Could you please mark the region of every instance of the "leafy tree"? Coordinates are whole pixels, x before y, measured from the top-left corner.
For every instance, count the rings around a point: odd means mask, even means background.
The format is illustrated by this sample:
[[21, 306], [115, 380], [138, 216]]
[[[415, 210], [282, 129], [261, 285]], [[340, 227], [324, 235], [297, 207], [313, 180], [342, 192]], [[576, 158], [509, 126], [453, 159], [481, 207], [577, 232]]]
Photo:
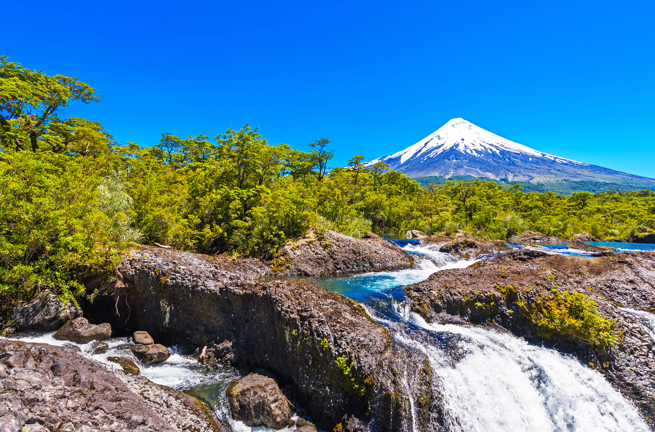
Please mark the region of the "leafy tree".
[[[72, 101], [79, 101], [87, 104], [100, 101], [100, 97], [93, 88], [75, 78], [60, 75], [48, 76], [42, 71], [33, 71], [14, 62], [9, 62], [7, 56], [0, 56], [0, 145], [5, 149], [24, 150], [29, 147], [32, 151], [37, 152], [43, 147], [40, 142], [44, 135], [56, 135], [58, 129], [65, 129], [81, 119], [71, 120], [67, 126], [58, 116], [58, 111], [66, 106]], [[63, 140], [55, 143], [56, 150], [61, 153], [69, 150]]]
[[320, 181], [325, 177], [328, 166], [328, 162], [334, 157], [334, 151], [325, 149], [330, 142], [327, 138], [322, 138], [318, 140], [309, 144], [312, 149], [312, 155], [315, 165], [318, 169], [318, 180]]

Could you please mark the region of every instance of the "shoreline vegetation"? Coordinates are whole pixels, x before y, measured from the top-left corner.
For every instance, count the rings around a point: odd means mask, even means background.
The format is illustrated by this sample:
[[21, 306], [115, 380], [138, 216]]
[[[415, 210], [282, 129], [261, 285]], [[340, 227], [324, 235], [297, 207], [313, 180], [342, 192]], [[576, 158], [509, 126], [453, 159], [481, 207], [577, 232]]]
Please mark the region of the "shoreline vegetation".
[[358, 239], [370, 232], [398, 235], [413, 229], [429, 235], [451, 236], [462, 231], [487, 240], [504, 240], [530, 231], [567, 239], [583, 232], [604, 241], [650, 241], [655, 235], [655, 191], [576, 192], [567, 197], [553, 192], [526, 192], [520, 184], [507, 186], [489, 180], [453, 181], [425, 186], [381, 163], [365, 167], [363, 155], [355, 155], [345, 167], [330, 167], [334, 153], [325, 137], [309, 144], [310, 151], [296, 150], [285, 144], [272, 145], [254, 128], [230, 129], [212, 139], [205, 135], [183, 138], [165, 132], [155, 147], [143, 147], [135, 143], [117, 143], [98, 121], [60, 116], [70, 102], [96, 103], [101, 100], [96, 90], [78, 79], [31, 70], [0, 55], [0, 261], [0, 308], [3, 315], [17, 302], [31, 298], [37, 292], [50, 290], [73, 303], [86, 294], [85, 282], [100, 275], [111, 274], [121, 258], [121, 252], [136, 243], [165, 245], [184, 251], [257, 257], [270, 261], [276, 259], [284, 246], [312, 230], [321, 238], [329, 229]]

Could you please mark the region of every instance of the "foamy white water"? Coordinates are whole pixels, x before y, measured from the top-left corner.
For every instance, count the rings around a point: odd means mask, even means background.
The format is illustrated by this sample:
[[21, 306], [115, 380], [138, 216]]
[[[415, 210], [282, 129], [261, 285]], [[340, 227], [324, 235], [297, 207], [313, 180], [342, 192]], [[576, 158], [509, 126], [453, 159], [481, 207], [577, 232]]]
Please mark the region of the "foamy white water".
[[575, 359], [549, 349], [532, 345], [514, 336], [466, 326], [428, 324], [418, 315], [412, 314], [411, 320], [423, 329], [433, 332], [446, 332], [463, 336], [459, 342], [462, 358], [454, 360], [439, 348], [413, 340], [403, 335], [396, 335], [399, 340], [424, 352], [428, 357], [442, 387], [449, 430], [466, 432], [545, 431], [608, 431], [616, 432], [649, 430], [634, 406], [610, 385], [600, 373], [583, 365]]

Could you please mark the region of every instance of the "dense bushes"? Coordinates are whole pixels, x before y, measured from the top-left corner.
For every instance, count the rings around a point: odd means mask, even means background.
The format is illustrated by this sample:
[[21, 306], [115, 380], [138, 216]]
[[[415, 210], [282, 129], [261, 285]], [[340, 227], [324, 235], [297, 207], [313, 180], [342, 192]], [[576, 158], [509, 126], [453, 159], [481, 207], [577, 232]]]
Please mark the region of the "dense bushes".
[[36, 290], [51, 289], [71, 298], [81, 294], [83, 279], [110, 269], [121, 250], [133, 242], [166, 244], [179, 249], [208, 253], [235, 253], [272, 259], [285, 242], [305, 233], [313, 225], [319, 232], [331, 229], [356, 237], [370, 230], [386, 234], [399, 234], [416, 228], [429, 234], [453, 234], [461, 229], [498, 240], [528, 230], [566, 237], [584, 231], [602, 239], [642, 239], [655, 229], [655, 193], [648, 191], [632, 192], [578, 193], [565, 197], [554, 193], [522, 192], [520, 185], [505, 186], [480, 180], [470, 182], [454, 181], [425, 187], [381, 163], [365, 167], [362, 156], [354, 156], [346, 167], [326, 169], [334, 153], [327, 148], [329, 141], [324, 138], [310, 144], [310, 151], [297, 151], [286, 145], [270, 145], [256, 130], [246, 126], [211, 138], [201, 135], [184, 139], [166, 132], [156, 147], [141, 147], [133, 143], [118, 145], [99, 123], [77, 118], [61, 119], [59, 109], [76, 100], [85, 103], [100, 101], [94, 89], [72, 77], [49, 77], [42, 72], [32, 71], [0, 58], [0, 301], [3, 305], [31, 296]]
[[[0, 264], [0, 306], [5, 307], [15, 302], [29, 297], [39, 290], [52, 290], [71, 300], [82, 293], [84, 278], [107, 270], [115, 264], [119, 249], [124, 245], [122, 228], [133, 234], [134, 229], [116, 220], [119, 213], [104, 214], [100, 205], [98, 188], [105, 168], [98, 161], [48, 153], [18, 152], [14, 154], [0, 154]], [[114, 191], [106, 190], [105, 201], [111, 201]]]

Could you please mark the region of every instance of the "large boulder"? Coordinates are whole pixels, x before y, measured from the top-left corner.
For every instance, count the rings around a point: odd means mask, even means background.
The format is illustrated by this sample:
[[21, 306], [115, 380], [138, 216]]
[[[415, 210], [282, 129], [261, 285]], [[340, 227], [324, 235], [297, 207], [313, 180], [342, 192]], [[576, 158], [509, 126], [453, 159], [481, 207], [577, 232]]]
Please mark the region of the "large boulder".
[[279, 252], [279, 257], [274, 260], [273, 272], [277, 275], [284, 276], [298, 276], [321, 277], [333, 275], [385, 271], [409, 268], [413, 267], [413, 257], [396, 245], [382, 239], [378, 236], [371, 233], [360, 239], [355, 238], [331, 231], [327, 231], [322, 238], [311, 230], [307, 235], [285, 245]]
[[97, 325], [90, 324], [86, 318], [81, 317], [70, 321], [65, 324], [54, 334], [53, 338], [60, 340], [68, 340], [76, 343], [83, 344], [96, 340], [97, 341], [101, 341], [109, 339], [112, 333], [110, 324], [104, 323]]
[[232, 383], [228, 388], [226, 394], [233, 418], [241, 421], [248, 426], [255, 427], [265, 427], [275, 429], [282, 429], [290, 424], [292, 414], [289, 403], [277, 384], [272, 374], [264, 370], [256, 370], [250, 374]]
[[0, 431], [34, 430], [39, 425], [46, 430], [66, 432], [99, 430], [161, 432], [189, 430], [207, 432], [227, 430], [212, 417], [210, 409], [193, 397], [153, 383], [141, 376], [115, 375], [102, 365], [79, 354], [61, 347], [0, 339]]
[[138, 345], [132, 348], [131, 352], [145, 365], [157, 364], [166, 361], [170, 357], [171, 353], [169, 349], [164, 346], [160, 344], [155, 344], [151, 345]]
[[29, 301], [23, 302], [14, 307], [11, 318], [16, 324], [20, 330], [40, 330], [51, 331], [56, 330], [69, 321], [81, 316], [82, 312], [71, 302], [63, 303], [61, 299], [51, 292], [47, 291], [40, 294], [34, 297]]

